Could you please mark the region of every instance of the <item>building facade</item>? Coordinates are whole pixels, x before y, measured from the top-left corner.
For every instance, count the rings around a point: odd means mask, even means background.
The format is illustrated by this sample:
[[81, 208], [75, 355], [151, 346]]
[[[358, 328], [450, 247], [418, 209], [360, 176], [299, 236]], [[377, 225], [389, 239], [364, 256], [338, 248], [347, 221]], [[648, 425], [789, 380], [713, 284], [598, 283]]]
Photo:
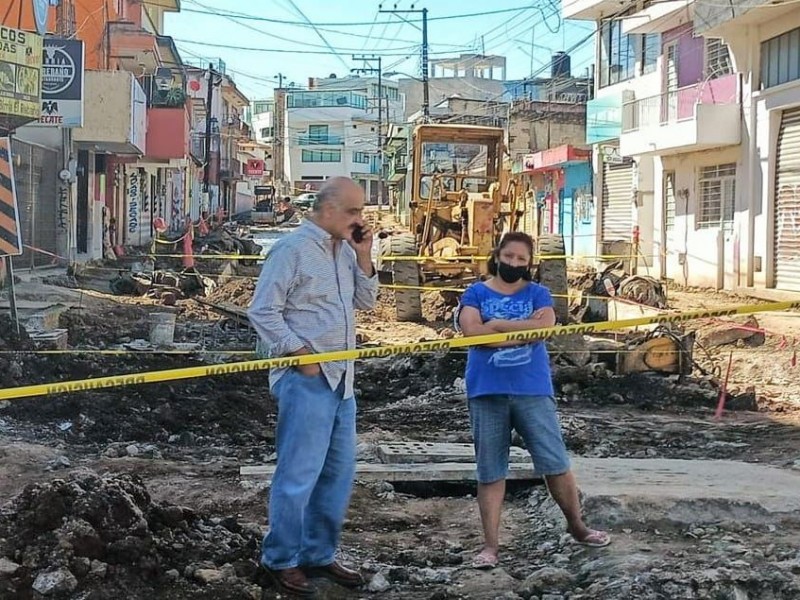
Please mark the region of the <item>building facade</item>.
[[[55, 198], [38, 198], [42, 204], [53, 203], [59, 216], [56, 225], [57, 254], [75, 262], [115, 256], [126, 246], [148, 245], [161, 218], [172, 228], [180, 228], [188, 210], [188, 185], [194, 162], [191, 150], [192, 121], [182, 60], [171, 37], [164, 35], [164, 14], [180, 11], [178, 0], [166, 0], [157, 4], [126, 0], [87, 0], [80, 2], [63, 2], [58, 13], [51, 7], [48, 30], [60, 36], [81, 40], [84, 46], [83, 125], [68, 128], [45, 119], [40, 124], [20, 128], [14, 133], [21, 147], [20, 162], [25, 155], [42, 158], [56, 167], [38, 170], [38, 164], [31, 164], [29, 170], [41, 174], [37, 189], [54, 190]], [[33, 14], [17, 10], [4, 12], [6, 19], [21, 18], [20, 28], [33, 29]], [[58, 177], [62, 171], [69, 171], [69, 177]], [[43, 106], [43, 113], [55, 107]]]
[[382, 164], [382, 149], [389, 123], [400, 118], [403, 112], [403, 103], [396, 84], [390, 81], [383, 82], [384, 102], [382, 110], [382, 132], [378, 120], [377, 79], [352, 77], [344, 79], [311, 80], [309, 90], [289, 90], [277, 95], [285, 104], [275, 112], [283, 118], [283, 123], [276, 123], [275, 134], [281, 137], [281, 144], [275, 144], [276, 152], [275, 161], [283, 161], [280, 172], [292, 195], [318, 189], [329, 177], [342, 176], [351, 177], [363, 187], [369, 203], [378, 203]]
[[596, 21], [598, 28], [596, 41], [597, 77], [595, 97], [587, 106], [587, 143], [593, 144], [594, 193], [598, 206], [598, 254], [638, 254], [638, 267], [681, 284], [730, 289], [753, 287], [800, 291], [800, 262], [796, 259], [800, 230], [793, 225], [800, 205], [794, 192], [800, 179], [800, 141], [800, 45], [800, 13], [760, 2], [736, 2], [724, 9], [709, 0], [685, 3], [646, 2], [626, 9], [608, 0], [582, 0], [562, 3], [563, 17]]

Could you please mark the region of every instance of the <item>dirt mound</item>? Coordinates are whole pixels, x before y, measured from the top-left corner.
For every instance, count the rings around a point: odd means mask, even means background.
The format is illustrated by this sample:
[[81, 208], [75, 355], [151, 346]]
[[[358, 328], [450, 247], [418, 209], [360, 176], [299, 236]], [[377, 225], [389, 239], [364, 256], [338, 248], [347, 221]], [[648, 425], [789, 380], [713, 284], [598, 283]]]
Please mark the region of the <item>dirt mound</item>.
[[0, 315], [0, 350], [21, 350], [30, 349], [32, 345], [27, 333], [21, 326], [18, 334], [17, 328], [14, 322], [9, 315]]
[[423, 316], [426, 321], [435, 322], [442, 322], [452, 324], [454, 311], [458, 305], [460, 294], [453, 292], [423, 292], [422, 297], [422, 306]]
[[217, 286], [206, 300], [216, 304], [227, 303], [242, 307], [248, 307], [252, 299], [256, 284], [255, 280], [248, 278], [235, 278]]
[[[61, 438], [73, 444], [110, 444], [116, 442], [165, 443], [172, 439], [208, 452], [218, 445], [229, 447], [239, 445], [238, 451], [246, 453], [249, 445], [270, 444], [274, 433], [274, 404], [269, 396], [266, 371], [246, 374], [212, 377], [160, 384], [141, 385], [86, 392], [79, 392], [13, 401], [3, 410], [3, 417], [19, 425], [21, 430], [38, 439]], [[126, 355], [123, 359], [115, 357], [60, 356], [56, 357], [22, 355], [10, 362], [0, 356], [0, 383], [9, 387], [27, 384], [95, 377], [99, 374], [125, 374], [199, 365], [203, 363], [179, 356]]]
[[211, 598], [252, 598], [259, 534], [254, 528], [244, 528], [233, 518], [215, 519], [186, 508], [153, 502], [140, 478], [128, 475], [102, 478], [92, 473], [83, 473], [70, 479], [29, 486], [5, 507], [0, 518], [0, 560], [7, 576], [0, 579], [0, 597], [33, 598], [39, 594], [56, 597], [127, 598], [172, 598], [176, 597]]
[[133, 305], [115, 305], [110, 303], [101, 311], [72, 308], [62, 313], [59, 317], [59, 326], [68, 330], [68, 343], [74, 347], [90, 345], [96, 347], [119, 343], [121, 338], [140, 339], [147, 339], [149, 335], [148, 315], [150, 311], [141, 306]]

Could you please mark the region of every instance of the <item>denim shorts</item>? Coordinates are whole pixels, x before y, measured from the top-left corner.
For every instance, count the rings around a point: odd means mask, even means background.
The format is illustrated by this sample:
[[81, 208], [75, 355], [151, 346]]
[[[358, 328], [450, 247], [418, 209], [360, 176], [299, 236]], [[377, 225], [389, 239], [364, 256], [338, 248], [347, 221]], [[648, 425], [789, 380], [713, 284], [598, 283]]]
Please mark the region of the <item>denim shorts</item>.
[[507, 478], [512, 429], [516, 430], [523, 439], [533, 461], [535, 472], [539, 476], [560, 475], [570, 470], [570, 462], [562, 436], [554, 399], [549, 396], [489, 395], [469, 399], [469, 408], [477, 465], [477, 478], [479, 483], [490, 483]]

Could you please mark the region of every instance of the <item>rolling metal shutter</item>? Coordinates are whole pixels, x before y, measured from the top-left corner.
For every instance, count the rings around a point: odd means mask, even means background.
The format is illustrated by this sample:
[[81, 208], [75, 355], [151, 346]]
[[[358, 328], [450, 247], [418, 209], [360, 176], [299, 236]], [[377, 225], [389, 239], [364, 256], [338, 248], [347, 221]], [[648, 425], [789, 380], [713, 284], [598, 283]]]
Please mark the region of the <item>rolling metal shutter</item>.
[[776, 190], [774, 250], [775, 262], [775, 288], [800, 292], [800, 107], [783, 112], [778, 142], [776, 169]]
[[631, 241], [632, 237], [633, 170], [632, 163], [617, 165], [604, 163], [603, 170], [602, 211], [602, 241], [617, 240]]
[[66, 237], [66, 210], [59, 211], [58, 187], [57, 176], [59, 169], [59, 156], [57, 151], [13, 138], [11, 146], [15, 164], [14, 173], [22, 238], [25, 247], [22, 255], [13, 259], [15, 269], [31, 268], [52, 264], [53, 257], [29, 248], [36, 248], [52, 254], [57, 254], [57, 235], [62, 234]]

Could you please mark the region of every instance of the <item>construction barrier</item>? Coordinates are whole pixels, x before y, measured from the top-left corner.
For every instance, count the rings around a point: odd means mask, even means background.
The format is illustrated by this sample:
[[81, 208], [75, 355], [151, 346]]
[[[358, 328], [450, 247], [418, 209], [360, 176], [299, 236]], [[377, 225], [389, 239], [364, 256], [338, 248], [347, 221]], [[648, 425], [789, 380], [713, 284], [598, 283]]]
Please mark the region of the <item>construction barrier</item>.
[[9, 137], [2, 137], [0, 141], [0, 256], [19, 256], [22, 252], [22, 245], [20, 223], [15, 184], [13, 164], [11, 150], [11, 142]]
[[111, 376], [0, 389], [0, 400], [6, 400], [125, 386], [174, 381], [196, 378], [252, 372], [275, 368], [296, 367], [311, 364], [348, 360], [381, 358], [400, 355], [448, 351], [452, 349], [507, 342], [533, 342], [573, 334], [588, 334], [649, 325], [670, 325], [695, 320], [785, 310], [800, 309], [800, 302], [778, 302], [760, 305], [743, 305], [703, 311], [690, 311], [672, 314], [605, 322], [554, 327], [510, 333], [502, 333], [471, 337], [427, 341], [416, 343], [350, 350], [194, 367]]

